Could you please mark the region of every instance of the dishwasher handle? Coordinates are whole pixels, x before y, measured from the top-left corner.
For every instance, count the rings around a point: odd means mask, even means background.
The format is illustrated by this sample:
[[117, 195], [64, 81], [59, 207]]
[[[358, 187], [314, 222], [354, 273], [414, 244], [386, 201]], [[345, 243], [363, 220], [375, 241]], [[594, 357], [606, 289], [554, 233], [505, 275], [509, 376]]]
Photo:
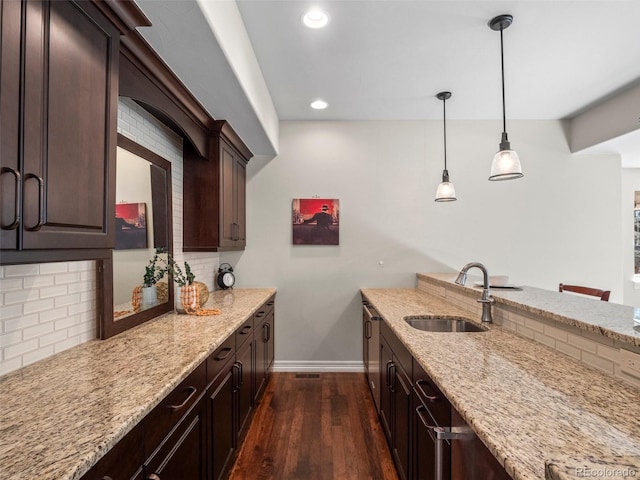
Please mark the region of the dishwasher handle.
[[468, 427], [442, 427], [435, 425], [430, 425], [423, 414], [423, 411], [428, 411], [424, 405], [420, 405], [415, 408], [416, 413], [427, 430], [435, 445], [435, 480], [445, 480], [445, 467], [444, 463], [445, 445], [449, 445], [451, 440], [459, 440], [468, 439], [474, 435], [473, 431]]

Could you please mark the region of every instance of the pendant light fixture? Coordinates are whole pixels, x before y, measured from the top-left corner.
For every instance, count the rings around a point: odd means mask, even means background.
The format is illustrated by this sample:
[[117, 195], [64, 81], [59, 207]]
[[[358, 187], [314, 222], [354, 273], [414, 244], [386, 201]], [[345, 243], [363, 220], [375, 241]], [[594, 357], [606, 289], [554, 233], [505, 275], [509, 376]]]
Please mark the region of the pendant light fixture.
[[444, 135], [444, 169], [442, 175], [442, 181], [437, 188], [435, 202], [445, 202], [456, 201], [455, 190], [454, 185], [449, 180], [449, 174], [447, 168], [446, 132], [446, 100], [450, 98], [452, 94], [448, 92], [441, 92], [436, 95], [438, 99], [443, 101], [443, 113]]
[[500, 150], [494, 157], [491, 168], [489, 180], [495, 181], [515, 179], [523, 177], [521, 165], [519, 158], [516, 152], [511, 149], [506, 130], [505, 88], [504, 73], [503, 31], [511, 25], [514, 18], [510, 15], [500, 15], [489, 21], [489, 26], [492, 30], [500, 32], [501, 65], [502, 87], [503, 129], [500, 145]]

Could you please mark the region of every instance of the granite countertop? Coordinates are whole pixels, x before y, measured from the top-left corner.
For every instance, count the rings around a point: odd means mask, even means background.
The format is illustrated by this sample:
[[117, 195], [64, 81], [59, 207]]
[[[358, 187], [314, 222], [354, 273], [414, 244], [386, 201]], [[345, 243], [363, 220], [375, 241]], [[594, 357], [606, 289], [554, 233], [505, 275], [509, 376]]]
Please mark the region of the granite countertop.
[[[518, 289], [509, 289], [491, 288], [491, 294], [498, 303], [525, 310], [531, 313], [572, 326], [640, 347], [640, 308], [602, 301], [598, 299], [558, 292], [527, 286], [523, 286]], [[433, 280], [447, 287], [466, 291], [474, 287], [456, 285], [454, 281], [458, 274], [439, 273], [435, 274], [418, 274], [417, 277]], [[467, 284], [472, 285], [471, 279]], [[586, 301], [589, 308], [585, 308]]]
[[241, 325], [250, 316], [275, 293], [275, 289], [241, 289], [212, 292], [204, 308], [218, 308], [222, 314], [215, 316], [201, 316], [168, 314], [104, 341], [97, 340], [86, 343], [1, 377], [0, 384], [0, 480], [22, 480], [33, 479], [70, 480], [78, 478], [92, 466]]
[[497, 325], [492, 325], [488, 331], [476, 333], [445, 333], [425, 332], [414, 329], [403, 320], [404, 316], [427, 314], [445, 314], [469, 317], [468, 313], [439, 298], [415, 289], [363, 289], [362, 293], [375, 307], [392, 329], [510, 475], [517, 480], [537, 480], [545, 478], [557, 480], [581, 478], [575, 466], [594, 464], [602, 471], [602, 465], [627, 465], [640, 479], [640, 406], [638, 389], [604, 374], [543, 345], [533, 342]]

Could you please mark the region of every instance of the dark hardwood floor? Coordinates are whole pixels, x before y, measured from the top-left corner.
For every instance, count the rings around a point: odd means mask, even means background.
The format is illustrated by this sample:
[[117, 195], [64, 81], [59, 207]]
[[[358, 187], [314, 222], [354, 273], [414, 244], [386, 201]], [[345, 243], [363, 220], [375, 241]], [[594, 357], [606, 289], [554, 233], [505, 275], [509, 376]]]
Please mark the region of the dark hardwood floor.
[[343, 480], [350, 479], [397, 480], [397, 474], [383, 434], [367, 384], [363, 373], [326, 373], [314, 374], [274, 373], [259, 405], [245, 441], [230, 475], [230, 480], [260, 479], [295, 480]]

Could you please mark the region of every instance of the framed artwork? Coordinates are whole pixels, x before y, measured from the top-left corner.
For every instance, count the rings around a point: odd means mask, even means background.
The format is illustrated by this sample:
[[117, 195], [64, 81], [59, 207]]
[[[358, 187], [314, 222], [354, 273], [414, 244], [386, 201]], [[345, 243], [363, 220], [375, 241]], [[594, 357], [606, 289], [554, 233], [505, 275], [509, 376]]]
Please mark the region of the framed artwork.
[[148, 248], [147, 237], [146, 209], [146, 203], [121, 203], [116, 205], [115, 250], [136, 249], [144, 249]]
[[292, 206], [292, 221], [293, 245], [339, 245], [339, 222], [340, 216], [339, 199], [309, 198], [311, 199], [293, 199]]

